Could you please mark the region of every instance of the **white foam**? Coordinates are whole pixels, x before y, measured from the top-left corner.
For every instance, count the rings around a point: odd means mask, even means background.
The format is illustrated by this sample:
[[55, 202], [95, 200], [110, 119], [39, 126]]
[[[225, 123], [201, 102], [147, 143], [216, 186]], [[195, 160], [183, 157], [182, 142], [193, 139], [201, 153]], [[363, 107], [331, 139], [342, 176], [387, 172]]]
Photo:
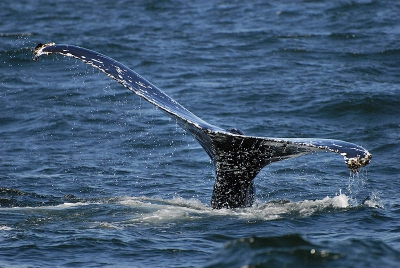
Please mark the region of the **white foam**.
[[350, 206], [349, 203], [349, 198], [344, 194], [340, 194], [332, 199], [333, 202], [332, 203], [333, 207], [338, 208], [346, 208]]
[[6, 226], [0, 226], [0, 231], [8, 231], [13, 230], [13, 228]]
[[[291, 217], [307, 217], [321, 211], [328, 211], [332, 209], [342, 209], [352, 207], [351, 200], [348, 196], [340, 192], [338, 195], [315, 200], [287, 201], [270, 202], [256, 201], [253, 207], [232, 209], [213, 209], [208, 205], [195, 198], [186, 199], [181, 197], [175, 197], [171, 199], [165, 199], [156, 197], [152, 198], [143, 196], [141, 197], [122, 197], [106, 199], [100, 202], [87, 202], [67, 203], [51, 206], [28, 207], [14, 208], [3, 208], [13, 210], [67, 210], [83, 206], [113, 204], [132, 208], [123, 221], [118, 223], [111, 221], [102, 222], [94, 225], [103, 228], [121, 228], [121, 224], [157, 224], [174, 223], [180, 221], [187, 221], [207, 219], [211, 217], [235, 217], [239, 219], [252, 220], [263, 220], [267, 221]], [[375, 207], [383, 207], [380, 200], [376, 195], [372, 194], [370, 198], [364, 202], [364, 206]], [[4, 226], [0, 226], [0, 230], [11, 230]]]
[[60, 210], [72, 208], [76, 207], [85, 206], [92, 204], [96, 204], [95, 203], [81, 202], [78, 202], [74, 203], [65, 203], [57, 205], [51, 206], [46, 206], [34, 207], [30, 207], [30, 209], [35, 209], [44, 210], [42, 209], [51, 210]]
[[369, 207], [374, 208], [380, 208], [384, 209], [385, 208], [383, 202], [379, 196], [379, 192], [375, 191], [373, 192], [372, 192], [368, 199], [364, 201], [363, 205]]
[[179, 197], [175, 197], [172, 199], [150, 198], [146, 197], [124, 197], [119, 203], [126, 206], [135, 207], [142, 209], [141, 213], [131, 220], [131, 222], [145, 222], [154, 224], [180, 220], [189, 220], [202, 218], [202, 215], [212, 213], [213, 209], [210, 207], [203, 204], [200, 200], [194, 199], [186, 199]]
[[57, 205], [43, 206], [39, 206], [31, 207], [33, 206], [19, 207], [1, 208], [3, 210], [47, 210], [60, 210], [72, 208], [74, 207], [85, 206], [93, 204], [99, 204], [101, 203], [85, 202], [78, 202], [76, 203], [65, 203]]
[[94, 222], [93, 225], [95, 228], [108, 229], [113, 229], [120, 230], [123, 228], [117, 223], [101, 222]]
[[335, 208], [340, 209], [349, 207], [348, 198], [345, 194], [341, 194], [332, 198], [330, 197], [326, 197], [322, 199], [312, 200], [307, 200], [295, 202], [291, 202], [287, 201], [283, 202], [268, 202], [259, 204], [250, 208], [243, 209], [239, 210], [234, 210], [237, 216], [251, 219], [268, 220], [273, 220], [288, 217], [288, 215], [294, 215], [298, 217], [306, 217], [311, 215], [319, 211], [323, 210], [327, 208]]
[[93, 203], [76, 202], [78, 203], [65, 203], [53, 206], [49, 206], [48, 208], [67, 208], [81, 206], [85, 206]]
[[200, 219], [212, 216], [232, 216], [245, 219], [270, 220], [274, 220], [287, 217], [289, 215], [295, 215], [298, 217], [305, 217], [327, 208], [333, 208], [340, 209], [349, 207], [349, 198], [344, 194], [340, 193], [339, 195], [332, 197], [326, 197], [322, 199], [312, 200], [307, 200], [295, 202], [268, 202], [262, 203], [258, 202], [250, 208], [224, 209], [213, 209], [209, 206], [202, 203], [196, 199], [185, 199], [180, 197], [176, 197], [168, 200], [159, 198], [133, 197], [126, 197], [118, 202], [123, 205], [140, 208], [141, 210], [130, 222], [143, 222], [155, 224], [169, 222], [174, 222], [178, 220], [189, 220]]

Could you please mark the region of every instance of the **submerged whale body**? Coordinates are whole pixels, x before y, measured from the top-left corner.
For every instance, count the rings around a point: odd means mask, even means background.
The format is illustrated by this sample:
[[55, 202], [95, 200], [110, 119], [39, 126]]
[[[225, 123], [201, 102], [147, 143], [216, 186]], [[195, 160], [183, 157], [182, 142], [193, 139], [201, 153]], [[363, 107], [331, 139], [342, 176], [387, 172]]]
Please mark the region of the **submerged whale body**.
[[329, 139], [272, 138], [264, 137], [247, 136], [237, 129], [226, 130], [210, 124], [196, 116], [148, 81], [122, 64], [105, 55], [80, 47], [69, 45], [57, 45], [54, 43], [40, 44], [34, 49], [35, 61], [42, 55], [60, 54], [78, 59], [102, 71], [138, 95], [161, 109], [178, 122], [182, 128], [192, 134], [205, 150], [215, 166], [216, 176], [211, 203], [212, 208], [233, 208], [251, 206], [254, 199], [254, 185], [253, 180], [263, 167], [271, 163], [304, 155], [316, 152], [332, 152], [341, 154], [349, 168], [356, 171], [370, 162], [372, 155], [366, 150], [358, 145], [342, 141]]

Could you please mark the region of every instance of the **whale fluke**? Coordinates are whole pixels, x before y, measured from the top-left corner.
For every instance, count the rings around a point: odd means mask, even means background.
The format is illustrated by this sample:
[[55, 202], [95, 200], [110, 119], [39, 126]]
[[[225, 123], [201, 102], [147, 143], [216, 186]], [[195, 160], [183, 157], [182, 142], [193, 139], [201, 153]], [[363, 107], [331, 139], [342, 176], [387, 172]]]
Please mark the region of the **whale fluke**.
[[60, 54], [78, 59], [102, 71], [110, 77], [114, 79], [133, 92], [161, 109], [174, 119], [183, 129], [192, 134], [205, 150], [215, 166], [216, 172], [216, 178], [211, 203], [212, 208], [233, 208], [251, 206], [254, 199], [254, 186], [253, 181], [257, 174], [268, 164], [316, 152], [332, 152], [342, 154], [345, 162], [351, 170], [356, 171], [370, 162], [372, 155], [361, 146], [343, 141], [328, 139], [273, 138], [248, 136], [236, 129], [226, 130], [210, 124], [206, 122], [189, 111], [141, 76], [122, 64], [105, 55], [78, 46], [50, 43], [48, 44], [38, 44], [34, 51], [34, 60], [38, 59], [41, 55]]

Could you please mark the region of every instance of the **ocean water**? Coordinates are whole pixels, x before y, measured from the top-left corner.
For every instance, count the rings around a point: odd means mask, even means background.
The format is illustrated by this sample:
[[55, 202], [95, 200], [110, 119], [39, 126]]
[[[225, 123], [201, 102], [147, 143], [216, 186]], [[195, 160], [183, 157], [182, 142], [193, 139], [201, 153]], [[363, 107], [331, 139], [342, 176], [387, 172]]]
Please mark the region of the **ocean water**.
[[[400, 118], [400, 3], [393, 1], [254, 1], [247, 3], [240, 1], [4, 1], [0, 2], [0, 112], [0, 267], [400, 267], [400, 171], [399, 164]], [[249, 135], [276, 137], [307, 137], [340, 139], [361, 145], [373, 153], [372, 163], [357, 174], [350, 174], [341, 156], [329, 153], [314, 154], [269, 165], [256, 177], [256, 203], [250, 208], [213, 210], [210, 206], [215, 171], [206, 153], [195, 140], [162, 112], [98, 71], [76, 60], [59, 56], [44, 56], [34, 63], [31, 50], [39, 43], [53, 42], [82, 46], [112, 57], [142, 75], [195, 114], [212, 124], [226, 128], [237, 128]]]

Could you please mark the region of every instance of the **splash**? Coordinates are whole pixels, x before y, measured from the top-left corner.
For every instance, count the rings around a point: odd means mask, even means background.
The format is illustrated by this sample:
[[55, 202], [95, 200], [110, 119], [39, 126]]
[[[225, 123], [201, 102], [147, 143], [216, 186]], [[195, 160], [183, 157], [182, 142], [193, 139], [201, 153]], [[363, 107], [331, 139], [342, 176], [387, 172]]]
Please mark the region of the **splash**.
[[368, 169], [363, 169], [362, 171], [356, 172], [351, 171], [348, 178], [348, 184], [346, 190], [349, 196], [349, 201], [351, 206], [358, 206], [362, 205], [370, 207], [380, 208], [384, 208], [383, 201], [379, 198], [380, 192], [378, 191], [373, 191], [372, 193], [368, 193], [367, 185], [368, 175]]
[[350, 207], [349, 199], [346, 195], [341, 193], [337, 196], [314, 200], [306, 200], [297, 202], [285, 201], [261, 203], [257, 202], [253, 207], [232, 209], [221, 209], [217, 210], [205, 205], [196, 199], [185, 199], [180, 197], [176, 197], [169, 200], [156, 198], [136, 197], [126, 197], [118, 201], [119, 204], [133, 208], [137, 211], [134, 216], [130, 221], [132, 223], [138, 223], [159, 224], [180, 221], [184, 221], [199, 220], [210, 217], [235, 217], [239, 219], [252, 220], [275, 220], [290, 217], [307, 217], [315, 213], [329, 209], [342, 209]]
[[373, 208], [377, 208], [384, 209], [385, 208], [384, 204], [382, 200], [379, 196], [381, 195], [381, 192], [377, 191], [373, 191], [370, 196], [369, 196], [365, 199], [363, 205], [369, 207]]

